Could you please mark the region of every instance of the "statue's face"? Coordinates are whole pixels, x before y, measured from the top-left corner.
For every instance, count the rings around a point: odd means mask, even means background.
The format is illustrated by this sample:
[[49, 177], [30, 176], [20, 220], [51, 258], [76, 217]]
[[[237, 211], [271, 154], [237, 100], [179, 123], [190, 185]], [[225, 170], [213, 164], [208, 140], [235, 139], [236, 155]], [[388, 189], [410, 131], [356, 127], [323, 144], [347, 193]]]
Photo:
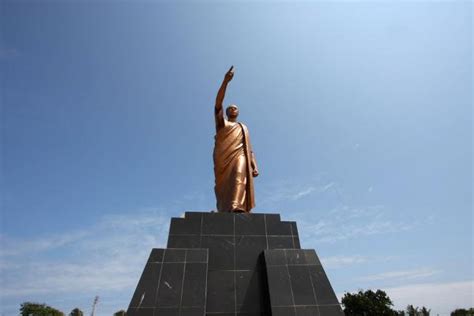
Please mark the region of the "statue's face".
[[238, 107], [235, 105], [230, 105], [226, 110], [226, 114], [229, 119], [236, 119], [238, 117], [239, 111]]

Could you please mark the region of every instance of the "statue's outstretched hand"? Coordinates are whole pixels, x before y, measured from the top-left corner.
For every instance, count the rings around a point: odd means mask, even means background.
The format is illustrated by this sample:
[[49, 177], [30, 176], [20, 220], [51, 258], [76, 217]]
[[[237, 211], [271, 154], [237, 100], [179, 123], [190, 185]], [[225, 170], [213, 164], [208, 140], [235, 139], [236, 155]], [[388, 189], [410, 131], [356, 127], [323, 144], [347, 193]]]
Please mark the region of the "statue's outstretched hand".
[[234, 75], [234, 73], [233, 66], [231, 66], [227, 73], [225, 75], [224, 81], [228, 83], [229, 82], [231, 81]]

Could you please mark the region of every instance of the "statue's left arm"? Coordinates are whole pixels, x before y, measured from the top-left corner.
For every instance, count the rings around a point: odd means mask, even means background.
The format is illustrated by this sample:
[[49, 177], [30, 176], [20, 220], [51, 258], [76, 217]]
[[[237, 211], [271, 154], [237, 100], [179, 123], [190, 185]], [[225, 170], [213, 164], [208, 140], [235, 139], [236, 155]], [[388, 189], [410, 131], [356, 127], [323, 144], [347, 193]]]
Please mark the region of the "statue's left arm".
[[251, 161], [252, 173], [253, 177], [257, 177], [259, 174], [259, 173], [255, 156], [253, 150], [251, 153]]

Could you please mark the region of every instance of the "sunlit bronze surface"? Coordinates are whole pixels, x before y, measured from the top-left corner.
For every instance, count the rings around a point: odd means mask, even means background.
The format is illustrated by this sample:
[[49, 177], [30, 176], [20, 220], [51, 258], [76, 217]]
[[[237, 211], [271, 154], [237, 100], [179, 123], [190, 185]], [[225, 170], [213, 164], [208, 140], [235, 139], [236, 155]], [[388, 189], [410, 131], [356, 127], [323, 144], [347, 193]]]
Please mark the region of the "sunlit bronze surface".
[[248, 129], [244, 124], [236, 121], [239, 113], [237, 106], [233, 105], [229, 106], [226, 110], [227, 120], [224, 116], [222, 104], [225, 96], [225, 92], [228, 84], [232, 79], [234, 74], [232, 66], [227, 73], [216, 97], [215, 112], [216, 131], [214, 153], [215, 191], [217, 203], [217, 210], [220, 212], [250, 212], [255, 205], [253, 177], [259, 176], [254, 154], [251, 147]]

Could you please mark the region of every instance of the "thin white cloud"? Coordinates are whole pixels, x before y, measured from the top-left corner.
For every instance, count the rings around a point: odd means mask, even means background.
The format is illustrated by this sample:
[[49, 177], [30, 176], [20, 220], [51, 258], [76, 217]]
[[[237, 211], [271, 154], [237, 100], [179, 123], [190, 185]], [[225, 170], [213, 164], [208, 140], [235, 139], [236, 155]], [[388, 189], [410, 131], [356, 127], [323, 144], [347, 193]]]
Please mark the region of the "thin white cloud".
[[261, 198], [259, 204], [265, 205], [267, 204], [285, 200], [296, 201], [308, 196], [312, 194], [320, 194], [326, 192], [337, 185], [333, 181], [328, 183], [323, 183], [314, 185], [298, 186], [291, 185], [290, 183], [282, 183], [278, 184], [266, 190], [269, 191]]
[[354, 256], [333, 256], [329, 257], [321, 258], [321, 261], [323, 265], [326, 269], [337, 268], [345, 266], [351, 266], [357, 264], [365, 263], [369, 261], [369, 258], [366, 256], [356, 255]]
[[357, 265], [379, 263], [384, 263], [389, 262], [396, 258], [395, 256], [376, 256], [354, 255], [349, 256], [345, 255], [338, 255], [334, 256], [325, 257], [321, 258], [321, 262], [326, 269], [346, 268], [348, 267]]
[[296, 193], [294, 195], [290, 196], [290, 199], [295, 200], [297, 200], [305, 196], [310, 194], [315, 191], [315, 187], [308, 187], [310, 188], [303, 189], [303, 190]]
[[[144, 211], [132, 213], [128, 215], [108, 215], [87, 231], [73, 232], [62, 235], [46, 236], [37, 241], [3, 238], [2, 242], [6, 245], [7, 252], [2, 252], [0, 271], [2, 278], [2, 290], [0, 296], [2, 301], [7, 297], [23, 297], [59, 293], [89, 293], [93, 291], [107, 292], [133, 288], [135, 287], [147, 257], [152, 248], [165, 247], [167, 233], [170, 219], [158, 212]], [[34, 253], [28, 252], [37, 245], [41, 245]]]
[[431, 268], [427, 267], [421, 268], [408, 270], [396, 271], [392, 271], [376, 274], [369, 275], [362, 277], [358, 278], [359, 281], [369, 281], [392, 280], [406, 280], [424, 278], [432, 276], [437, 274], [441, 272], [441, 270]]
[[357, 237], [400, 232], [411, 230], [420, 224], [416, 222], [401, 222], [388, 218], [386, 210], [384, 206], [376, 206], [352, 208], [347, 206], [342, 206], [325, 213], [325, 217], [308, 217], [306, 213], [296, 213], [292, 214], [292, 219], [297, 221], [302, 239], [315, 242], [326, 242], [333, 243], [339, 241]]
[[66, 246], [82, 239], [86, 237], [89, 233], [85, 231], [77, 231], [75, 232], [41, 237], [34, 240], [24, 239], [10, 238], [4, 235], [0, 236], [0, 243], [2, 246], [0, 250], [0, 256], [13, 256], [28, 253], [41, 252]]
[[104, 258], [102, 261], [98, 262], [96, 256], [92, 262], [70, 263], [61, 263], [57, 262], [21, 264], [17, 265], [17, 269], [11, 269], [7, 272], [9, 275], [2, 291], [2, 297], [15, 296], [29, 296], [34, 297], [38, 295], [61, 293], [89, 293], [95, 291], [114, 291], [134, 287], [138, 280], [136, 276], [137, 269], [143, 269], [144, 263], [143, 257], [146, 257], [146, 252], [138, 251], [135, 258], [108, 259]]

